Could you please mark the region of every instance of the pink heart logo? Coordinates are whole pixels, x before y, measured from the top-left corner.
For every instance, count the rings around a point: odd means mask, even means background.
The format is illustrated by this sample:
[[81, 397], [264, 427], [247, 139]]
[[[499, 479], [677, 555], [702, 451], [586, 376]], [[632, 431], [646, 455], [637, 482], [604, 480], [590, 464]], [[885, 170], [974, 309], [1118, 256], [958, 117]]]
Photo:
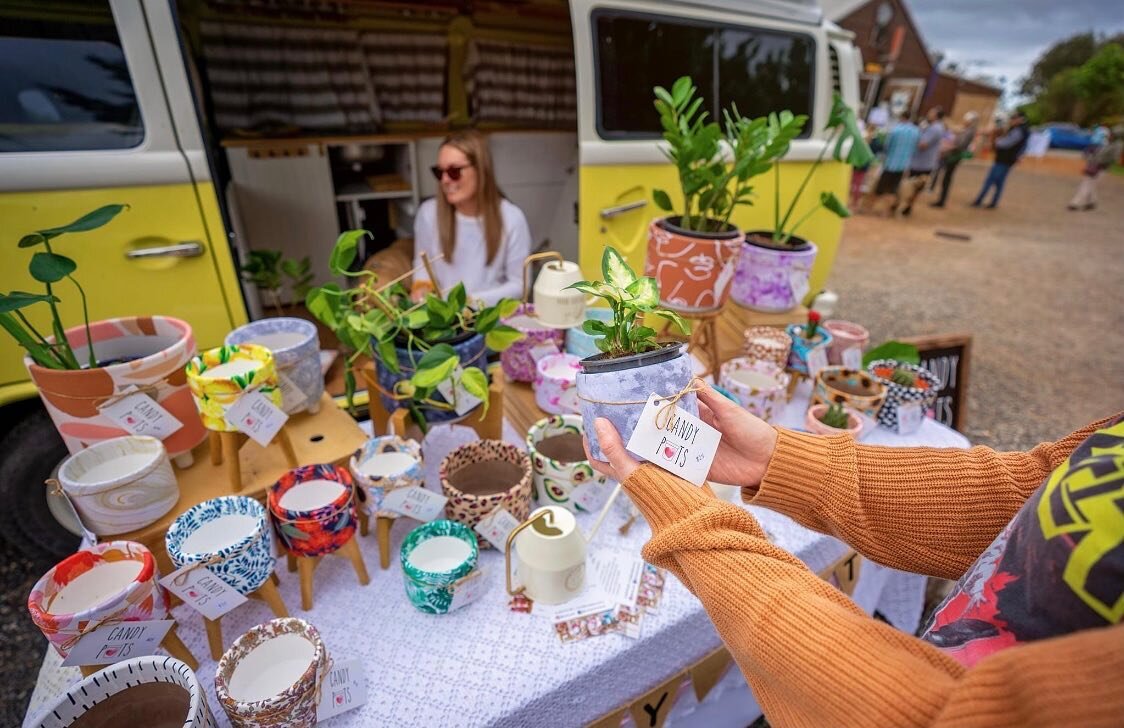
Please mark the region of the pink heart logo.
[[675, 454], [675, 450], [669, 446], [665, 446], [664, 451], [665, 457], [671, 459]]
[[132, 425], [130, 424], [135, 424], [136, 420], [131, 416], [127, 416], [129, 417], [126, 417], [126, 423]]
[[104, 654], [108, 657], [112, 657], [113, 656], [117, 653], [117, 649], [115, 648], [111, 648], [106, 650], [105, 650]]
[[251, 418], [246, 418], [245, 422], [247, 426], [251, 426], [254, 424], [254, 420]]
[[193, 590], [189, 590], [188, 595], [191, 598], [197, 598], [198, 596], [197, 592]]
[[336, 699], [336, 703], [340, 705], [344, 704], [343, 703], [343, 695], [337, 695]]

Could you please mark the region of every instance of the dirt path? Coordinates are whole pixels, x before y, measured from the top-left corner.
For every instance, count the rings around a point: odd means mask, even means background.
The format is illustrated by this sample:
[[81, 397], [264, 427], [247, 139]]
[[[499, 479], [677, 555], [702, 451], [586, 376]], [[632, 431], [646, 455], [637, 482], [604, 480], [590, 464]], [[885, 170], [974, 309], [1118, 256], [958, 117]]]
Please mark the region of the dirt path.
[[[974, 443], [1020, 450], [1067, 433], [1093, 420], [1124, 409], [1124, 178], [1106, 175], [1100, 181], [1100, 206], [1093, 212], [1068, 212], [1065, 207], [1079, 180], [1069, 164], [1052, 164], [1019, 164], [1010, 175], [998, 210], [969, 208], [986, 172], [986, 163], [970, 162], [958, 169], [946, 209], [929, 208], [930, 197], [921, 196], [911, 218], [887, 219], [862, 215], [847, 222], [840, 251], [828, 286], [841, 296], [836, 316], [860, 322], [870, 328], [874, 344], [893, 337], [965, 331], [974, 334], [966, 433]], [[937, 230], [969, 235], [968, 241], [938, 237]]]

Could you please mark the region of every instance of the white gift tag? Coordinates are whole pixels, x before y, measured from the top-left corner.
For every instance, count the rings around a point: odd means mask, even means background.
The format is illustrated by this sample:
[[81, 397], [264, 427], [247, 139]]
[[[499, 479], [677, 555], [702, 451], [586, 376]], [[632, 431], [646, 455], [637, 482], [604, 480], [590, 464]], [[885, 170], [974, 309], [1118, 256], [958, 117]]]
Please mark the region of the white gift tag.
[[447, 501], [446, 497], [419, 486], [395, 489], [386, 494], [383, 500], [381, 509], [386, 510], [424, 522], [429, 522], [441, 516]]
[[453, 585], [453, 598], [448, 611], [453, 612], [479, 599], [486, 589], [487, 585], [483, 569], [477, 568]]
[[846, 369], [858, 370], [862, 370], [862, 350], [858, 347], [850, 347], [843, 350], [841, 356], [842, 364]]
[[597, 478], [574, 487], [571, 492], [570, 497], [572, 501], [588, 512], [597, 512], [603, 507], [615, 484], [602, 478]]
[[62, 664], [66, 666], [81, 666], [110, 664], [127, 659], [155, 654], [167, 632], [175, 623], [174, 619], [161, 620], [120, 622], [101, 627], [88, 634], [84, 635], [72, 649]]
[[512, 530], [519, 526], [520, 521], [501, 506], [497, 508], [478, 522], [473, 529], [480, 534], [501, 552], [505, 552], [507, 539]]
[[247, 435], [263, 447], [267, 447], [289, 417], [258, 390], [243, 395], [225, 413], [225, 419], [229, 424]]
[[808, 352], [806, 362], [810, 376], [814, 378], [819, 371], [827, 366], [827, 358], [826, 347], [819, 346], [812, 349]]
[[215, 620], [247, 601], [247, 598], [207, 567], [187, 565], [160, 579], [159, 583], [209, 620]]
[[795, 301], [798, 305], [802, 303], [804, 299], [810, 291], [809, 274], [807, 270], [791, 270], [788, 275], [790, 287]]
[[320, 702], [317, 707], [317, 723], [328, 719], [362, 705], [367, 701], [367, 684], [362, 659], [349, 659], [345, 661], [335, 663], [322, 684]]
[[900, 403], [897, 410], [898, 422], [897, 430], [899, 434], [909, 434], [915, 432], [922, 425], [923, 411], [920, 403], [916, 402], [909, 403]]
[[462, 368], [458, 367], [454, 372], [453, 377], [457, 382], [454, 394], [454, 386], [451, 379], [447, 379], [438, 384], [436, 388], [446, 400], [454, 405], [454, 410], [458, 416], [464, 415], [480, 404], [481, 400], [470, 393], [461, 385]]
[[651, 394], [625, 449], [678, 476], [700, 486], [705, 482], [721, 438], [720, 432], [676, 405], [671, 412], [660, 415], [660, 424], [656, 422], [657, 415], [666, 405], [666, 400], [655, 394]]
[[147, 436], [163, 439], [183, 428], [183, 423], [145, 393], [138, 391], [111, 404], [100, 408], [100, 412], [116, 423], [132, 435]]
[[557, 344], [553, 340], [535, 346], [530, 349], [530, 355], [533, 361], [537, 365], [542, 358], [550, 355], [560, 353]]
[[287, 409], [296, 409], [302, 406], [306, 402], [307, 397], [303, 391], [283, 372], [278, 369], [279, 387], [281, 389], [283, 405]]

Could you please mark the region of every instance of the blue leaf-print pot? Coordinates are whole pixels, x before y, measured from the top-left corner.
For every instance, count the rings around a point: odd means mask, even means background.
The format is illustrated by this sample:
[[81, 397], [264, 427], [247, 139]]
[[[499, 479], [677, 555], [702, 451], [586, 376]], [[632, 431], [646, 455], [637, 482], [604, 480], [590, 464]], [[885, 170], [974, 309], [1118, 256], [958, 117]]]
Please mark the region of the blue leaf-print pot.
[[265, 508], [255, 499], [243, 496], [224, 496], [199, 503], [178, 517], [166, 532], [166, 550], [176, 569], [191, 563], [208, 562], [207, 567], [243, 595], [256, 591], [267, 581], [274, 570], [275, 563], [272, 533], [267, 520]]

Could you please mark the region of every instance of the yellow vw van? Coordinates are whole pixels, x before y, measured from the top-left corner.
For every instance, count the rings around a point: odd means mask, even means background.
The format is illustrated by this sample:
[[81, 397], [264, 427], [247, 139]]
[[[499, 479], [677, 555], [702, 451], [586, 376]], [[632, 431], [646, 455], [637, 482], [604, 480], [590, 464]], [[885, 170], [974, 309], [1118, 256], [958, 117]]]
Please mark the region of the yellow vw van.
[[[503, 192], [526, 213], [535, 240], [594, 271], [604, 245], [613, 245], [642, 266], [654, 187], [674, 188], [674, 172], [660, 151], [651, 89], [690, 74], [702, 90], [712, 114], [734, 102], [749, 117], [787, 108], [812, 119], [782, 166], [781, 191], [791, 194], [822, 145], [822, 129], [835, 91], [856, 105], [859, 59], [847, 33], [824, 20], [814, 0], [581, 0], [358, 2], [199, 0], [7, 0], [0, 7], [0, 213], [5, 239], [0, 291], [38, 290], [16, 241], [28, 232], [66, 223], [101, 205], [124, 202], [130, 208], [107, 226], [60, 243], [60, 251], [73, 258], [91, 304], [90, 319], [163, 312], [189, 321], [200, 347], [216, 346], [230, 329], [263, 312], [257, 291], [239, 279], [237, 264], [255, 250], [277, 250], [292, 258], [310, 257], [318, 283], [328, 279], [326, 256], [340, 230], [363, 225], [376, 233], [369, 252], [411, 234], [413, 211], [436, 190], [427, 169], [447, 128], [471, 123], [489, 132]], [[30, 384], [15, 342], [0, 336], [0, 503], [0, 534], [25, 547], [66, 553], [75, 541], [53, 519], [41, 484], [66, 453]], [[810, 286], [819, 289], [833, 261], [842, 223], [832, 215], [817, 215], [802, 231], [821, 248]], [[816, 200], [819, 190], [846, 191], [846, 168], [829, 162], [818, 171], [806, 200]], [[767, 227], [771, 205], [743, 209], [736, 220], [743, 227]], [[66, 321], [79, 321], [79, 301], [63, 292], [61, 307]], [[773, 176], [758, 178], [761, 200], [771, 199]]]

